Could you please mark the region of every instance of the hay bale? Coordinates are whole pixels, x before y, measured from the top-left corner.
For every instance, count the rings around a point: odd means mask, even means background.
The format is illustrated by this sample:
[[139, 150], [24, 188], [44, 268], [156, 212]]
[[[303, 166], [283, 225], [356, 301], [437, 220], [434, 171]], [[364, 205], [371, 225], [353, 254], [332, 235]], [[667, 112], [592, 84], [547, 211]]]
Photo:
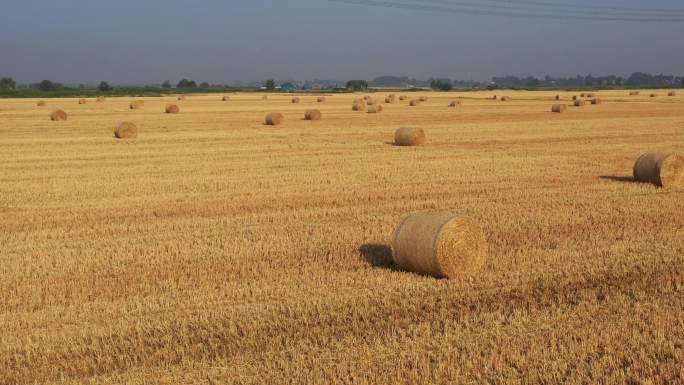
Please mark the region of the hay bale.
[[395, 145], [400, 146], [415, 146], [422, 145], [426, 139], [424, 131], [419, 128], [415, 128], [403, 127], [395, 130], [394, 141]]
[[177, 98], [177, 100], [181, 101], [186, 99], [187, 98], [183, 95], [179, 95]]
[[414, 99], [409, 102], [409, 106], [418, 106], [420, 105], [420, 101], [416, 99]]
[[640, 92], [638, 91], [632, 91], [628, 94], [631, 96], [636, 96], [640, 94]]
[[564, 112], [567, 108], [568, 107], [564, 104], [555, 104], [554, 106], [553, 104], [551, 111], [555, 113], [560, 113]]
[[456, 107], [461, 105], [461, 102], [457, 100], [454, 100], [450, 102], [449, 107]]
[[368, 95], [366, 95], [362, 98], [366, 101], [368, 101], [371, 97]]
[[223, 96], [222, 99], [222, 101], [229, 101], [230, 99], [230, 97], [228, 96]]
[[653, 93], [652, 92], [649, 96], [652, 98], [658, 97], [657, 96], [657, 94]]
[[141, 109], [144, 105], [144, 101], [140, 100], [136, 100], [138, 101], [134, 101], [129, 104], [129, 108], [133, 110], [137, 109]]
[[66, 121], [67, 119], [67, 114], [62, 110], [56, 110], [51, 112], [50, 117], [52, 121]]
[[322, 103], [326, 101], [326, 97], [322, 96], [320, 96], [317, 98], [317, 102], [320, 103]]
[[174, 114], [179, 113], [179, 108], [177, 105], [171, 104], [166, 106], [165, 111], [168, 114]]
[[493, 95], [492, 99], [495, 100], [499, 99], [498, 98], [498, 96], [497, 95]]
[[647, 153], [638, 158], [634, 166], [633, 173], [635, 181], [654, 184], [666, 188], [680, 188], [684, 187], [684, 155], [678, 154]]
[[46, 104], [46, 102], [42, 100], [39, 101], [35, 104], [40, 107], [41, 106], [45, 106]]
[[602, 100], [599, 98], [595, 98], [591, 100], [591, 104], [593, 105], [597, 105], [602, 103]]
[[103, 96], [99, 96], [96, 98], [96, 102], [103, 102], [105, 101], [105, 97]]
[[280, 113], [275, 112], [271, 112], [266, 115], [265, 120], [265, 124], [274, 126], [279, 125], [284, 121], [284, 116]]
[[372, 106], [368, 107], [367, 113], [378, 113], [382, 112], [383, 109], [382, 105], [374, 105], [376, 106]]
[[668, 94], [669, 97], [673, 97], [676, 96], [676, 92], [674, 91], [670, 91]]
[[575, 100], [573, 104], [574, 104], [575, 107], [580, 107], [585, 105], [585, 101], [580, 99], [576, 99], [578, 100]]
[[588, 98], [594, 98], [595, 94], [594, 96], [594, 93], [587, 93], [586, 96]]
[[421, 96], [419, 99], [420, 102], [425, 102], [429, 99], [425, 96]]
[[396, 99], [396, 96], [393, 94], [391, 94], [386, 97], [385, 98], [385, 103], [390, 104], [395, 103]]
[[374, 99], [370, 98], [366, 101], [366, 102], [368, 106], [372, 106], [377, 104], [377, 103]]
[[78, 100], [78, 104], [82, 105], [87, 103], [86, 99], [81, 98], [81, 99]]
[[322, 119], [322, 115], [320, 111], [315, 109], [310, 109], [305, 112], [305, 120], [320, 120]]
[[300, 103], [300, 98], [298, 97], [294, 97], [291, 99], [291, 103], [295, 104]]
[[394, 232], [392, 243], [393, 258], [396, 264], [405, 270], [438, 278], [465, 278], [473, 275], [482, 269], [485, 265], [488, 249], [487, 241], [482, 228], [473, 220], [464, 215], [448, 211], [429, 211], [412, 213], [403, 218]]
[[267, 95], [263, 95], [261, 99], [264, 100], [268, 100], [268, 96]]
[[352, 105], [352, 110], [355, 111], [365, 111], [366, 109], [366, 104], [365, 100], [361, 99], [355, 99]]
[[555, 98], [556, 101], [561, 100], [561, 96], [560, 95], [556, 95]]
[[130, 122], [122, 122], [114, 129], [114, 136], [119, 139], [136, 138], [137, 136], [137, 129], [136, 125]]
[[573, 95], [572, 98], [573, 102], [574, 101], [578, 100], [578, 96], [577, 95]]
[[503, 96], [499, 99], [502, 101], [508, 101], [509, 99], [509, 97], [507, 96]]
[[406, 100], [407, 98], [408, 97], [404, 95], [400, 95], [402, 96], [399, 96], [399, 100], [402, 101]]
[[585, 98], [586, 96], [586, 94], [585, 93], [581, 93], [580, 96], [581, 98]]

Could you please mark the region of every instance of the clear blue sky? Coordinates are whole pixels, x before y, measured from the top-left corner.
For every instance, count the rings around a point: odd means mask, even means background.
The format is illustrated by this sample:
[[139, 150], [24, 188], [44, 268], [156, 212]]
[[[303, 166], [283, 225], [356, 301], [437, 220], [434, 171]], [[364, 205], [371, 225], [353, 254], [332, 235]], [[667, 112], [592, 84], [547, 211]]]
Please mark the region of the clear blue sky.
[[[115, 0], [0, 0], [0, 76], [12, 76], [22, 83], [47, 79], [69, 83], [108, 81], [119, 84], [151, 83], [188, 77], [199, 81], [220, 82], [247, 81], [267, 79], [331, 79], [370, 78], [381, 75], [402, 75], [424, 79], [431, 77], [483, 80], [505, 74], [524, 75], [628, 74], [635, 71], [684, 75], [684, 23], [645, 23], [601, 21], [530, 19], [493, 16], [479, 16], [344, 4], [322, 0]], [[681, 0], [537, 0], [544, 2], [654, 8], [684, 8]], [[450, 0], [433, 1], [429, 4], [448, 4]]]

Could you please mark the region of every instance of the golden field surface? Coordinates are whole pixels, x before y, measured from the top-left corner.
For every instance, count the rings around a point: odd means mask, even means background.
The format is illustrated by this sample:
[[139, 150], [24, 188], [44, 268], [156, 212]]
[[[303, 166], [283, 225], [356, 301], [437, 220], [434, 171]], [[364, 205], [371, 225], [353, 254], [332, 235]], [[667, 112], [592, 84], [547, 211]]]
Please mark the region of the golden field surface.
[[[631, 182], [632, 165], [646, 151], [684, 152], [684, 96], [669, 97], [660, 89], [655, 99], [642, 89], [640, 97], [625, 91], [599, 91], [603, 103], [551, 114], [554, 92], [496, 91], [511, 98], [508, 102], [494, 101], [490, 92], [415, 93], [374, 115], [351, 111], [352, 100], [364, 94], [329, 94], [325, 103], [316, 103], [316, 95], [302, 95], [300, 104], [291, 104], [289, 95], [231, 94], [228, 102], [219, 95], [193, 95], [182, 101], [170, 97], [146, 98], [142, 110], [128, 110], [132, 98], [115, 98], [79, 105], [77, 99], [46, 99], [47, 106], [36, 107], [37, 100], [0, 99], [0, 384], [684, 384], [684, 192]], [[400, 271], [391, 261], [390, 241], [394, 228], [407, 213], [429, 209], [462, 210], [482, 225], [489, 243], [488, 261], [479, 275], [466, 280], [442, 280]], [[392, 146], [394, 129], [403, 126], [424, 128], [428, 141], [421, 147]], [[127, 120], [139, 127], [138, 139], [120, 141], [111, 135], [117, 123]], [[282, 111], [286, 121], [276, 128], [262, 124], [265, 113]], [[66, 122], [50, 122], [48, 113], [59, 107], [70, 115]], [[305, 109], [320, 108], [322, 121], [304, 121]], [[409, 99], [423, 94], [430, 99], [419, 106], [408, 107]], [[179, 104], [180, 114], [163, 114], [167, 103]], [[446, 107], [456, 97], [463, 101], [459, 108]], [[563, 92], [564, 103], [570, 104], [571, 93]]]

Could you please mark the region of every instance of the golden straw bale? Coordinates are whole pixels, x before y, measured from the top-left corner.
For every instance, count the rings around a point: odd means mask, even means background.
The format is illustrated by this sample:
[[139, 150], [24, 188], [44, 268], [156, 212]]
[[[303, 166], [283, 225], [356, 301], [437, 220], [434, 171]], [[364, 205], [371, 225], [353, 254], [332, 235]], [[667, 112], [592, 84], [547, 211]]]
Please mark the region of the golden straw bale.
[[39, 101], [35, 104], [38, 106], [45, 106], [46, 104], [46, 102], [42, 100]]
[[284, 116], [280, 113], [275, 112], [271, 112], [266, 115], [265, 120], [265, 124], [274, 126], [279, 125], [284, 121]]
[[298, 97], [292, 97], [291, 102], [294, 104], [300, 103], [300, 98]]
[[322, 103], [326, 101], [326, 97], [322, 96], [320, 96], [317, 98], [317, 102], [320, 103]]
[[400, 146], [418, 146], [424, 144], [426, 137], [423, 129], [419, 128], [402, 127], [395, 131], [394, 140], [395, 145]]
[[78, 100], [78, 104], [82, 104], [82, 105], [87, 103], [87, 100], [82, 98]]
[[580, 107], [585, 105], [585, 101], [580, 99], [578, 99], [574, 101], [574, 106], [576, 107]]
[[414, 99], [409, 102], [409, 106], [418, 106], [420, 105], [420, 101], [416, 99]]
[[165, 111], [168, 114], [174, 114], [179, 113], [179, 108], [177, 105], [171, 104], [166, 106]]
[[322, 119], [322, 115], [320, 111], [315, 109], [310, 109], [305, 112], [305, 120], [320, 120]]
[[438, 278], [465, 278], [473, 276], [483, 268], [487, 259], [488, 246], [484, 231], [480, 225], [465, 215], [449, 211], [428, 211], [412, 213], [403, 218], [393, 234], [392, 243], [393, 258], [396, 264], [405, 270]]
[[67, 114], [62, 110], [56, 110], [51, 112], [50, 117], [52, 121], [66, 121], [67, 119]]
[[454, 100], [450, 102], [449, 107], [456, 107], [461, 105], [461, 102], [457, 100]]
[[355, 111], [365, 111], [366, 109], [366, 104], [365, 100], [361, 99], [355, 99], [352, 105], [352, 110]]
[[137, 100], [130, 103], [129, 106], [130, 109], [141, 109], [144, 105], [144, 101], [140, 100]]
[[137, 136], [137, 129], [136, 125], [130, 122], [122, 122], [114, 129], [114, 136], [119, 139], [136, 138]]
[[554, 105], [553, 105], [551, 110], [556, 113], [560, 113], [564, 112], [567, 108], [568, 107], [564, 104], [556, 104]]
[[634, 179], [639, 182], [652, 183], [658, 186], [669, 188], [684, 188], [684, 155], [679, 154], [645, 153], [636, 161], [633, 171]]
[[383, 109], [382, 105], [376, 105], [368, 107], [367, 113], [378, 113], [382, 112]]
[[602, 103], [602, 100], [599, 98], [595, 98], [591, 100], [591, 104], [593, 105], [597, 105]]

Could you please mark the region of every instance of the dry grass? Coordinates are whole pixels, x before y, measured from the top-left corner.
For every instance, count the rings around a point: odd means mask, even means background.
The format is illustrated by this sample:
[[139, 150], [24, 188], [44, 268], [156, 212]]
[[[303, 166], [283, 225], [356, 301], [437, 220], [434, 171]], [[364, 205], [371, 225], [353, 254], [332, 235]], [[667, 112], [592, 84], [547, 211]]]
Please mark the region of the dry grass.
[[[600, 92], [605, 103], [555, 116], [548, 112], [549, 101], [557, 92], [510, 91], [510, 103], [494, 102], [490, 93], [429, 93], [430, 101], [418, 109], [395, 103], [378, 115], [354, 113], [349, 107], [356, 95], [337, 95], [320, 107], [326, 118], [315, 126], [301, 119], [304, 109], [282, 94], [271, 94], [266, 104], [255, 94], [241, 94], [225, 104], [215, 95], [189, 97], [176, 117], [160, 113], [175, 97], [145, 98], [146, 109], [129, 111], [130, 98], [108, 98], [107, 102], [77, 106], [73, 99], [50, 99], [49, 106], [71, 112], [68, 122], [52, 123], [34, 99], [0, 101], [0, 384], [376, 384], [681, 384], [684, 380], [684, 225], [682, 192], [630, 181], [634, 161], [643, 151], [684, 152], [684, 97], [628, 96], [621, 90]], [[465, 280], [440, 280], [401, 271], [391, 261], [392, 232], [409, 212], [434, 209], [460, 210], [481, 225], [489, 243], [489, 258], [479, 275]], [[405, 125], [425, 128], [430, 140], [422, 147], [391, 146], [394, 129]], [[145, 129], [135, 142], [113, 139], [113, 124], [129, 119]], [[289, 120], [276, 131], [263, 125], [265, 113], [278, 108]], [[448, 111], [448, 101], [467, 97], [467, 109]]]

